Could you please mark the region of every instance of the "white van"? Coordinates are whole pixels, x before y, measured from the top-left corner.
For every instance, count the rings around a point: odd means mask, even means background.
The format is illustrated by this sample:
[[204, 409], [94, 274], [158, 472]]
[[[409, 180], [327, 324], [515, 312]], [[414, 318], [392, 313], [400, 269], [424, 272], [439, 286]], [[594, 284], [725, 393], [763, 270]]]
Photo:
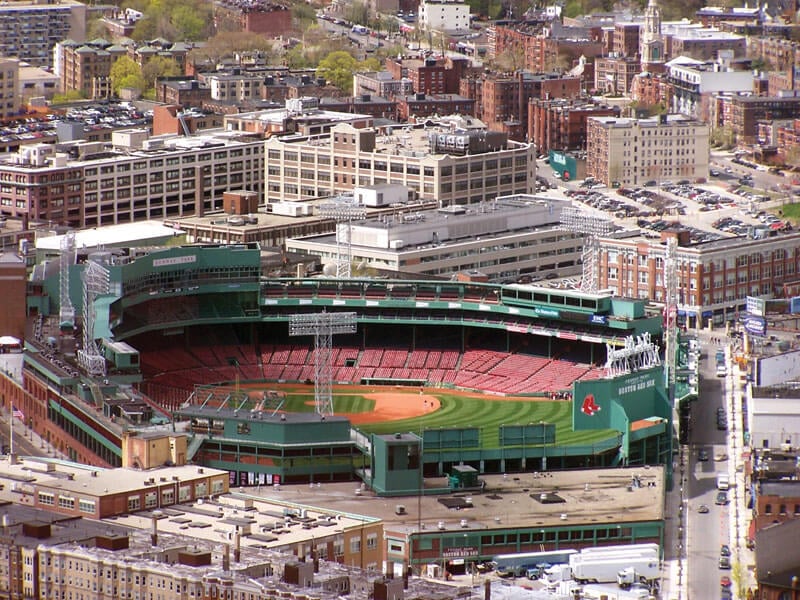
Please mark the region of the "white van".
[[729, 486], [730, 482], [728, 473], [719, 472], [716, 476], [716, 481], [717, 489], [726, 491], [729, 490]]
[[716, 376], [719, 377], [725, 377], [727, 374], [727, 370], [725, 364], [718, 364], [716, 367]]

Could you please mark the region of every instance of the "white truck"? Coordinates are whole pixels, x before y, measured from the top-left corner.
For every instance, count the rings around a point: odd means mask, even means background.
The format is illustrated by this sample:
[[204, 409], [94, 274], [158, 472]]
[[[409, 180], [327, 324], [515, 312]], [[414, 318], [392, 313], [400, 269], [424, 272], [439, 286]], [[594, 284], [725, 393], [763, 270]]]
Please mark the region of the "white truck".
[[730, 481], [728, 473], [718, 472], [716, 475], [716, 486], [718, 490], [726, 491], [729, 490], [730, 485]]
[[579, 555], [571, 556], [569, 565], [557, 565], [547, 570], [545, 576], [549, 585], [572, 579], [580, 583], [592, 582], [601, 583], [617, 583], [620, 572], [626, 569], [632, 569], [639, 581], [650, 581], [658, 578], [660, 571], [659, 557], [618, 554], [611, 554], [604, 557], [588, 557], [584, 559]]
[[625, 589], [630, 589], [636, 584], [643, 584], [652, 588], [657, 578], [660, 570], [656, 569], [655, 575], [652, 570], [645, 573], [638, 571], [633, 567], [628, 567], [618, 572], [617, 578], [617, 582], [620, 588]]

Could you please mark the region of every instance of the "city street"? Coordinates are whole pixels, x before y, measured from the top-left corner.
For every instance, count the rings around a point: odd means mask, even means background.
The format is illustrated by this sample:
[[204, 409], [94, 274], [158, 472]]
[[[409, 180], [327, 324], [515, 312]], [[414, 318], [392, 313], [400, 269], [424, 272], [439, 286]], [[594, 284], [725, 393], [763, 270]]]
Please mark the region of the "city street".
[[[688, 567], [688, 598], [720, 598], [720, 577], [724, 575], [731, 577], [731, 570], [719, 570], [720, 548], [722, 544], [731, 545], [729, 520], [731, 505], [716, 505], [716, 472], [721, 471], [728, 472], [728, 461], [715, 461], [719, 454], [727, 454], [726, 432], [717, 430], [716, 413], [718, 407], [724, 406], [724, 378], [717, 378], [715, 372], [715, 353], [721, 346], [711, 344], [711, 335], [703, 333], [700, 338], [703, 351], [700, 363], [700, 376], [699, 399], [692, 405], [689, 437], [691, 451], [687, 473], [688, 526], [687, 531]], [[710, 511], [704, 515], [698, 512], [700, 505], [706, 505]], [[708, 461], [698, 461], [701, 450], [705, 450]]]

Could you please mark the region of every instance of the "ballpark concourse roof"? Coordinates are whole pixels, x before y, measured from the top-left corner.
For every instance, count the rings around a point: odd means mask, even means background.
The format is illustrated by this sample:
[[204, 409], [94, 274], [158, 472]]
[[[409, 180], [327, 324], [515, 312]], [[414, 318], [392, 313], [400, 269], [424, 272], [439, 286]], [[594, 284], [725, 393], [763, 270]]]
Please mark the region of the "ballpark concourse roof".
[[[381, 519], [387, 531], [415, 532], [421, 524], [427, 532], [438, 531], [440, 521], [447, 532], [506, 528], [547, 527], [585, 524], [594, 527], [623, 525], [630, 522], [660, 521], [664, 518], [663, 499], [665, 481], [663, 468], [659, 466], [639, 467], [499, 475], [483, 475], [479, 478], [487, 483], [483, 491], [458, 491], [452, 494], [395, 498], [377, 497], [366, 491], [357, 490], [359, 483], [327, 483], [320, 486], [280, 486], [279, 490], [269, 487], [245, 490], [272, 500], [291, 501], [335, 511], [373, 516]], [[449, 508], [439, 500], [454, 497], [471, 498], [472, 507]], [[554, 493], [565, 502], [540, 502], [543, 493], [550, 495]], [[426, 487], [442, 487], [447, 484], [442, 478], [426, 480]], [[634, 476], [638, 476], [641, 486], [628, 490]], [[403, 504], [406, 514], [396, 515], [397, 504]]]
[[[127, 247], [131, 245], [153, 245], [182, 234], [183, 231], [156, 221], [146, 221], [142, 222], [109, 226], [79, 231], [75, 232], [75, 248], [79, 250], [83, 248], [114, 247]], [[55, 235], [47, 237], [41, 237], [36, 240], [36, 250], [59, 251], [61, 242], [65, 235]]]

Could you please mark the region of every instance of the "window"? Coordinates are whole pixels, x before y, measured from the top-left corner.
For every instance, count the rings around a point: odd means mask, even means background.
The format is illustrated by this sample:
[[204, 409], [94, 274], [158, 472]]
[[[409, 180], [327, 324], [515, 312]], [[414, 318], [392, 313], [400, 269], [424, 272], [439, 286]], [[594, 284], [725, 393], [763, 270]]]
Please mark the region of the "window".
[[54, 494], [50, 493], [42, 492], [38, 492], [38, 500], [39, 504], [49, 505], [50, 506], [54, 505]]
[[133, 495], [128, 497], [128, 510], [130, 511], [139, 510], [141, 507], [141, 498], [137, 495]]
[[75, 501], [74, 497], [66, 496], [59, 496], [58, 505], [60, 508], [69, 509], [75, 509]]
[[96, 503], [94, 500], [80, 499], [79, 502], [79, 511], [85, 513], [94, 514], [96, 509]]

